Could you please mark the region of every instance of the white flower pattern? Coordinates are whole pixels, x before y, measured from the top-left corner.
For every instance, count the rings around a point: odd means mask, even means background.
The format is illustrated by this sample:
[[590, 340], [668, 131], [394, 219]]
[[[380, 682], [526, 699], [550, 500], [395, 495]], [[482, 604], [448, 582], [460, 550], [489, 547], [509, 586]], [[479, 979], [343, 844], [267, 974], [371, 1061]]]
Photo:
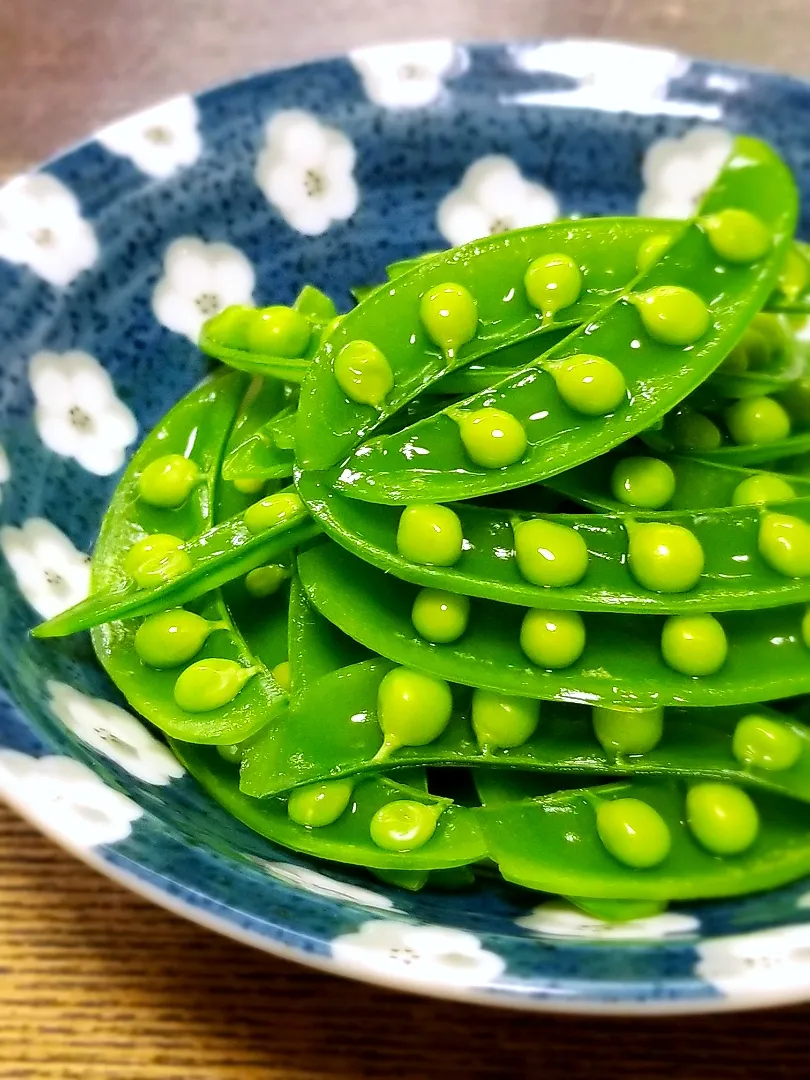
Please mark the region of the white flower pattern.
[[51, 618], [86, 598], [90, 588], [90, 566], [88, 556], [78, 550], [64, 533], [44, 518], [31, 518], [20, 527], [6, 526], [0, 529], [0, 547], [16, 579], [21, 592], [32, 608], [43, 618]]
[[510, 48], [513, 63], [521, 70], [533, 73], [546, 73], [566, 76], [577, 82], [575, 88], [522, 92], [513, 99], [521, 104], [544, 105], [559, 108], [587, 108], [611, 112], [626, 112], [642, 115], [686, 116], [707, 120], [718, 119], [722, 111], [718, 105], [668, 98], [670, 83], [684, 74], [690, 67], [690, 59], [670, 50], [605, 41], [577, 39], [546, 42], [536, 46], [518, 45]]
[[111, 844], [123, 840], [130, 834], [132, 823], [142, 816], [142, 809], [126, 796], [108, 787], [85, 764], [66, 757], [48, 756], [39, 759], [11, 749], [0, 749], [0, 797], [53, 838], [69, 847], [87, 849], [102, 844]]
[[437, 227], [450, 244], [455, 246], [507, 230], [551, 222], [559, 216], [559, 205], [553, 193], [541, 184], [526, 179], [513, 159], [500, 155], [488, 155], [477, 160], [467, 168], [458, 186], [442, 199], [437, 210]]
[[83, 742], [109, 759], [140, 780], [153, 785], [166, 785], [184, 774], [184, 769], [166, 746], [157, 741], [141, 721], [111, 702], [89, 696], [62, 682], [51, 680], [47, 683], [51, 710], [64, 726]]
[[43, 443], [56, 454], [74, 459], [89, 472], [103, 477], [119, 470], [124, 462], [126, 449], [137, 437], [137, 423], [131, 410], [118, 398], [109, 375], [96, 359], [84, 351], [72, 350], [62, 354], [46, 351], [37, 352], [30, 360], [28, 372], [30, 385], [35, 398], [34, 421]]
[[463, 72], [467, 65], [467, 52], [447, 39], [365, 47], [350, 52], [349, 59], [361, 77], [364, 89], [369, 99], [376, 104], [388, 108], [414, 108], [426, 106], [437, 101], [443, 92], [445, 80]]
[[483, 948], [479, 939], [471, 933], [444, 926], [415, 925], [399, 920], [371, 920], [362, 924], [356, 932], [339, 936], [332, 941], [333, 959], [350, 966], [360, 968], [403, 985], [428, 987], [435, 986], [477, 987], [492, 983], [502, 975], [506, 965], [500, 956]]
[[82, 216], [78, 201], [71, 191], [55, 177], [45, 172], [16, 177], [0, 188], [0, 258], [26, 266], [41, 278], [58, 287], [67, 286], [82, 272], [94, 264], [98, 256], [98, 244], [92, 227]]
[[323, 898], [349, 901], [363, 907], [394, 912], [398, 910], [387, 896], [359, 886], [336, 880], [307, 867], [256, 859], [258, 863], [273, 877], [283, 882]]
[[193, 98], [188, 95], [180, 95], [105, 127], [97, 133], [97, 140], [112, 153], [129, 158], [138, 169], [150, 176], [163, 179], [196, 162], [202, 152], [203, 144], [198, 130], [199, 114]]
[[700, 958], [694, 973], [725, 995], [736, 999], [766, 1002], [768, 998], [784, 996], [792, 998], [810, 992], [810, 925], [780, 926], [760, 932], [710, 939], [696, 946]]
[[561, 901], [549, 901], [534, 908], [530, 913], [515, 920], [516, 924], [532, 932], [543, 936], [600, 941], [652, 941], [692, 935], [699, 929], [699, 921], [692, 916], [678, 912], [665, 912], [657, 915], [615, 923], [607, 922], [589, 915], [573, 906]]
[[279, 111], [268, 122], [265, 129], [265, 144], [258, 157], [255, 170], [255, 180], [264, 195], [291, 227], [303, 234], [313, 236], [321, 235], [335, 222], [347, 220], [354, 214], [359, 200], [359, 192], [353, 173], [356, 149], [347, 136], [335, 128], [325, 125], [315, 116], [302, 110], [292, 109]]
[[159, 322], [172, 331], [186, 336], [196, 344], [203, 324], [206, 320], [231, 305], [252, 305], [255, 273], [251, 263], [241, 251], [229, 244], [220, 242], [207, 243], [196, 237], [186, 236], [174, 240], [165, 251], [162, 278], [158, 281], [152, 297], [153, 310]]
[[680, 138], [664, 138], [653, 143], [645, 154], [642, 169], [644, 188], [638, 204], [638, 213], [642, 216], [680, 219], [690, 217], [695, 211], [702, 197], [717, 177], [732, 147], [732, 136], [721, 128], [697, 126]]

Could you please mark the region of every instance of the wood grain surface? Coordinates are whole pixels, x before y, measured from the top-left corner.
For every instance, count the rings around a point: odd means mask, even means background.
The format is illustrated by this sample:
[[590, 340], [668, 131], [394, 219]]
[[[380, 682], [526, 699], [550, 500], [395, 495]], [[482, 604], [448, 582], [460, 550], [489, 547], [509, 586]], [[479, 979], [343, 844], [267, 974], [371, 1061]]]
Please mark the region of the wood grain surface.
[[[479, 1077], [586, 1080], [619, 1074], [627, 1080], [808, 1080], [808, 1008], [749, 1015], [675, 1020], [598, 1021], [501, 1013], [402, 996], [338, 980], [263, 956], [188, 924], [126, 893], [63, 854], [0, 806], [0, 1079], [5, 1080], [315, 1080], [346, 1078], [474, 1080]], [[668, 45], [702, 55], [774, 67], [800, 74], [810, 73], [810, 3], [806, 0], [494, 0], [16, 0], [0, 0], [0, 174], [13, 172], [80, 137], [102, 123], [179, 90], [195, 89], [262, 67], [327, 54], [378, 40], [437, 35], [471, 39], [580, 34]]]

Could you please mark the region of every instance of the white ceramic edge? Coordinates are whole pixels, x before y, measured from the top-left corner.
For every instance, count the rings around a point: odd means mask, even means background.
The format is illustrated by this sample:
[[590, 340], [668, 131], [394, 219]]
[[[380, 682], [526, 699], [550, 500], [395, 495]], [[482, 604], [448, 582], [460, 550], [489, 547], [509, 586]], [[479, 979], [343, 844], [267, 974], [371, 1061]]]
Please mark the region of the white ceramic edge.
[[[787, 992], [748, 993], [690, 1000], [630, 1001], [619, 1002], [572, 999], [558, 1001], [551, 997], [522, 997], [517, 994], [490, 994], [452, 985], [430, 984], [408, 986], [358, 965], [314, 955], [266, 938], [259, 934], [234, 925], [225, 918], [208, 913], [125, 870], [108, 862], [93, 850], [72, 844], [64, 837], [35, 819], [23, 804], [4, 794], [0, 799], [40, 834], [90, 868], [134, 894], [177, 916], [215, 933], [288, 962], [299, 964], [320, 972], [411, 995], [515, 1011], [577, 1015], [598, 1015], [622, 1017], [659, 1017], [726, 1013], [803, 1004], [810, 1001], [810, 978], [803, 988]], [[610, 44], [631, 44], [640, 51], [651, 51], [653, 47], [612, 38], [561, 35], [542, 39], [549, 41], [563, 41], [577, 45], [600, 41]], [[224, 81], [190, 94], [195, 101], [201, 96], [253, 78], [266, 69], [258, 69], [247, 75]], [[31, 167], [38, 169], [97, 138], [97, 131], [56, 152], [43, 162]], [[348, 53], [335, 53], [296, 64], [282, 65], [269, 70], [282, 71], [306, 64], [348, 57]], [[114, 123], [136, 117], [144, 109], [134, 109], [109, 122]], [[510, 44], [508, 39], [489, 40], [472, 44]], [[396, 43], [407, 44], [411, 41], [434, 41], [446, 39], [414, 39]], [[699, 58], [673, 49], [691, 61]], [[392, 43], [384, 41], [374, 41], [375, 47]], [[162, 98], [155, 105], [170, 99]]]

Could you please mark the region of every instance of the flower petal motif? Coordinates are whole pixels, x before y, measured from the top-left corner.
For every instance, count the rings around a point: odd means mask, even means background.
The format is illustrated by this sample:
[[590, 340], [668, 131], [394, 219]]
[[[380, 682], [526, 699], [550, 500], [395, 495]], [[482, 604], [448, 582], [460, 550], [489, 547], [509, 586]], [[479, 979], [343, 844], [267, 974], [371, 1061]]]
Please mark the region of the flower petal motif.
[[199, 114], [194, 100], [188, 95], [180, 95], [99, 130], [96, 137], [103, 146], [113, 153], [129, 158], [138, 169], [150, 176], [163, 179], [196, 162], [202, 152], [203, 144], [198, 130]]
[[123, 465], [126, 449], [137, 437], [137, 423], [131, 411], [117, 396], [109, 375], [96, 359], [84, 352], [74, 350], [61, 354], [45, 351], [34, 354], [29, 363], [29, 380], [35, 399], [34, 420], [43, 443], [54, 452], [62, 456], [74, 458], [83, 468], [96, 475], [111, 475]]
[[778, 927], [765, 931], [706, 940], [695, 946], [700, 957], [694, 973], [729, 997], [744, 999], [764, 999], [772, 995], [794, 996], [797, 991], [806, 992], [810, 989], [810, 931], [806, 924]]
[[324, 124], [315, 116], [302, 110], [293, 109], [279, 111], [268, 122], [265, 129], [265, 144], [258, 157], [254, 173], [256, 182], [268, 200], [290, 226], [305, 235], [322, 235], [334, 222], [346, 220], [355, 212], [359, 199], [359, 192], [354, 178], [355, 150], [350, 140], [340, 131]]
[[398, 910], [387, 896], [362, 887], [336, 880], [307, 867], [262, 860], [256, 860], [270, 875], [278, 880], [323, 898], [349, 901], [363, 907], [394, 912]]
[[349, 52], [349, 58], [362, 80], [365, 93], [372, 102], [387, 108], [413, 108], [426, 106], [438, 100], [443, 92], [445, 80], [462, 73], [466, 69], [468, 62], [466, 50], [447, 40], [433, 40], [367, 47]]
[[459, 185], [440, 202], [437, 213], [437, 228], [451, 245], [455, 246], [506, 230], [551, 222], [559, 216], [559, 205], [554, 194], [541, 184], [526, 179], [515, 162], [504, 155], [488, 155], [473, 162], [466, 170]]
[[185, 236], [174, 240], [165, 251], [163, 265], [163, 275], [158, 282], [152, 295], [152, 307], [157, 320], [171, 331], [187, 336], [193, 343], [197, 342], [203, 322], [232, 304], [252, 306], [255, 272], [251, 263], [239, 249], [222, 242], [208, 243], [197, 237]]
[[142, 809], [126, 796], [108, 787], [85, 765], [68, 757], [51, 756], [36, 758], [10, 749], [0, 749], [0, 797], [53, 838], [69, 847], [85, 849], [98, 845], [115, 843], [129, 837], [132, 823], [143, 815]]
[[610, 923], [591, 916], [569, 904], [562, 901], [549, 901], [534, 908], [530, 913], [515, 920], [516, 924], [532, 932], [543, 936], [592, 940], [635, 941], [658, 940], [692, 935], [699, 930], [699, 921], [693, 916], [678, 912], [669, 912], [619, 923]]
[[669, 98], [670, 83], [685, 74], [691, 65], [689, 59], [671, 50], [596, 40], [575, 39], [546, 42], [536, 46], [518, 45], [509, 48], [513, 64], [522, 71], [566, 76], [578, 84], [574, 87], [518, 93], [512, 100], [518, 103], [576, 108], [590, 108], [602, 111], [654, 115], [690, 116], [708, 120], [718, 119], [722, 113], [719, 105]]
[[0, 258], [27, 266], [37, 275], [55, 286], [68, 286], [81, 272], [94, 264], [98, 256], [98, 244], [92, 226], [82, 217], [77, 199], [62, 182], [45, 172], [15, 177], [0, 189]]
[[185, 771], [167, 747], [154, 738], [141, 721], [114, 704], [102, 699], [91, 697], [62, 682], [52, 680], [47, 683], [51, 710], [60, 722], [83, 742], [109, 759], [140, 780], [153, 785], [166, 785], [183, 775]]
[[32, 608], [43, 618], [51, 618], [86, 598], [90, 589], [90, 568], [88, 556], [76, 549], [70, 540], [59, 529], [44, 518], [33, 518], [26, 521], [21, 528], [6, 526], [0, 529], [0, 547], [16, 579], [21, 592]]
[[498, 979], [506, 968], [505, 961], [498, 955], [482, 948], [480, 940], [473, 934], [444, 926], [417, 926], [398, 920], [372, 920], [362, 924], [356, 932], [339, 936], [332, 941], [332, 955], [338, 962], [370, 971], [382, 977], [413, 986], [442, 986], [469, 987], [486, 985]]
[[733, 139], [730, 133], [720, 128], [697, 126], [680, 138], [665, 138], [653, 143], [645, 154], [642, 169], [644, 189], [638, 203], [638, 213], [643, 216], [669, 218], [686, 218], [694, 214], [703, 196], [716, 178], [731, 150]]

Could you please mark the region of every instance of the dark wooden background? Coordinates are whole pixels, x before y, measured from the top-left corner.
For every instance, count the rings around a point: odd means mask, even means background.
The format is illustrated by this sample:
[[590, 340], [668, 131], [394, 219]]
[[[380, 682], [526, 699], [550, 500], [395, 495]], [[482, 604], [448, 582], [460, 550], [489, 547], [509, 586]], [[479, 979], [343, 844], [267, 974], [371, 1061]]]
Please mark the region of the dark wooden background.
[[[260, 955], [181, 921], [124, 892], [66, 856], [0, 807], [0, 1079], [5, 1080], [257, 1080], [530, 1078], [584, 1080], [620, 1075], [630, 1080], [807, 1080], [810, 1074], [807, 1040], [810, 1008], [713, 1018], [617, 1021], [508, 1014], [407, 997], [344, 982]], [[698, 54], [810, 74], [810, 0], [369, 0], [0, 0], [0, 174], [13, 172], [86, 134], [102, 123], [182, 89], [195, 89], [259, 68], [335, 52], [383, 39], [442, 35], [464, 39], [579, 34], [669, 45]]]

